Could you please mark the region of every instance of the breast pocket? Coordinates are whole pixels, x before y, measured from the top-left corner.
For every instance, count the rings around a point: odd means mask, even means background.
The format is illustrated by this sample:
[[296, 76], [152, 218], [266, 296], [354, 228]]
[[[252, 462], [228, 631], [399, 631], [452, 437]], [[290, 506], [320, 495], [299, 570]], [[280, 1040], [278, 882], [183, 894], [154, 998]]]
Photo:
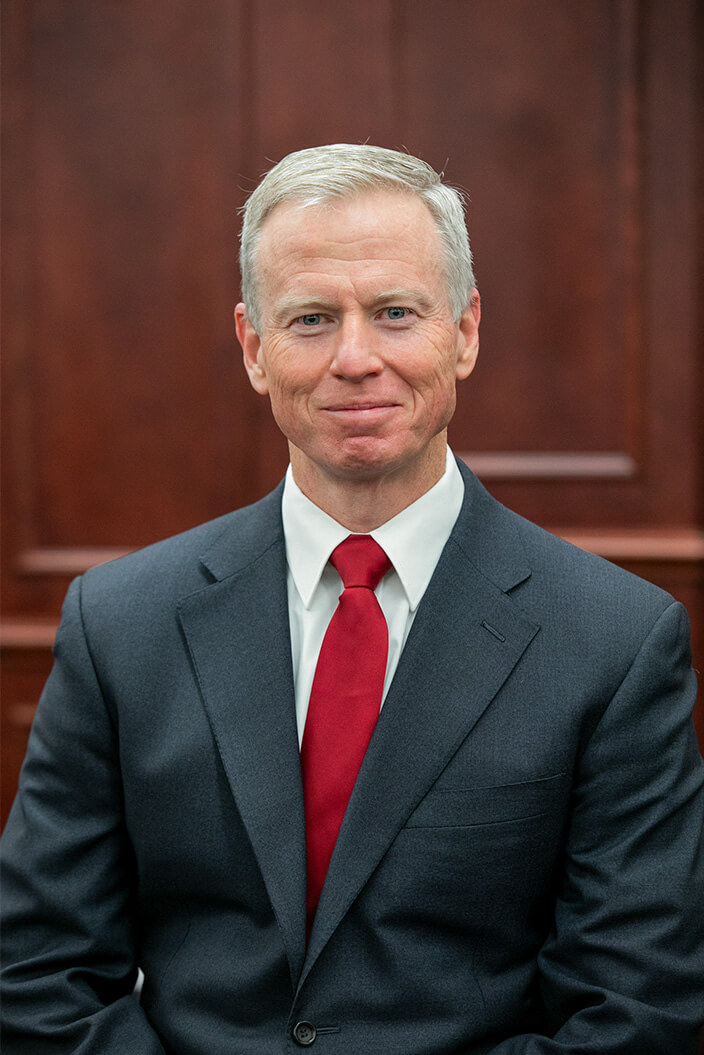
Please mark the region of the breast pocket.
[[567, 794], [568, 773], [560, 773], [529, 781], [491, 786], [459, 788], [434, 788], [428, 793], [406, 822], [405, 828], [429, 828], [462, 827], [502, 823], [525, 820], [554, 811]]

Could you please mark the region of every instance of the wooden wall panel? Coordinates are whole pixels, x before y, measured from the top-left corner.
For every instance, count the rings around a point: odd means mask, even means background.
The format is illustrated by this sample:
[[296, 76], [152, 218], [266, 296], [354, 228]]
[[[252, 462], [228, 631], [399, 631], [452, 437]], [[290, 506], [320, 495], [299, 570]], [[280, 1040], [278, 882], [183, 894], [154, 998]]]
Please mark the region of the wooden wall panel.
[[336, 140], [377, 142], [418, 152], [471, 194], [470, 226], [484, 308], [480, 364], [461, 394], [451, 439], [500, 499], [543, 524], [654, 579], [688, 603], [694, 620], [698, 663], [704, 663], [704, 512], [702, 508], [700, 311], [701, 219], [697, 204], [702, 116], [697, 87], [698, 22], [696, 0], [592, 0], [579, 6], [552, 0], [359, 0], [354, 5], [313, 0], [217, 0], [205, 6], [177, 0], [163, 10], [138, 0], [8, 0], [4, 7], [4, 496], [3, 578], [10, 768], [17, 767], [23, 727], [48, 661], [47, 642], [69, 579], [90, 564], [177, 531], [260, 496], [281, 477], [287, 450], [263, 402], [249, 390], [232, 333], [231, 312], [237, 298], [236, 209], [268, 165], [293, 148]]
[[[241, 40], [238, 4], [224, 3], [201, 10], [186, 0], [169, 5], [168, 19], [147, 4], [41, 3], [8, 5], [7, 21], [14, 20], [17, 81], [8, 87], [23, 103], [11, 136], [20, 158], [9, 162], [27, 175], [6, 186], [6, 215], [23, 214], [23, 230], [11, 228], [6, 263], [17, 298], [10, 309], [23, 316], [21, 333], [12, 333], [6, 347], [11, 379], [9, 478], [15, 500], [13, 564], [24, 575], [52, 574], [57, 568], [79, 569], [84, 551], [128, 549], [225, 511], [232, 501], [231, 479], [247, 479], [247, 413], [233, 413], [247, 384], [233, 345], [231, 312], [236, 293], [235, 267], [241, 113], [229, 103], [237, 95]], [[20, 583], [14, 604], [24, 602]]]
[[396, 140], [395, 115], [398, 96], [390, 56], [393, 46], [397, 4], [384, 0], [357, 0], [352, 4], [337, 4], [326, 10], [319, 0], [301, 0], [293, 5], [276, 0], [260, 0], [252, 5], [251, 43], [252, 154], [255, 159], [278, 158], [300, 146], [339, 141], [363, 142], [370, 137], [376, 142]]

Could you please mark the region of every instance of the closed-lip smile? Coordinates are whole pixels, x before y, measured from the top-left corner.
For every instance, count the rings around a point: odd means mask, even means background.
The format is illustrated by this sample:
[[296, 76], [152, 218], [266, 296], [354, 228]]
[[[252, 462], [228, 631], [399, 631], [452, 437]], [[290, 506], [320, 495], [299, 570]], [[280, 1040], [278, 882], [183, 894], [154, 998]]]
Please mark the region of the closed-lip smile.
[[367, 400], [356, 402], [348, 402], [329, 405], [323, 408], [330, 412], [357, 412], [372, 411], [382, 409], [387, 409], [398, 405], [395, 401], [375, 400]]

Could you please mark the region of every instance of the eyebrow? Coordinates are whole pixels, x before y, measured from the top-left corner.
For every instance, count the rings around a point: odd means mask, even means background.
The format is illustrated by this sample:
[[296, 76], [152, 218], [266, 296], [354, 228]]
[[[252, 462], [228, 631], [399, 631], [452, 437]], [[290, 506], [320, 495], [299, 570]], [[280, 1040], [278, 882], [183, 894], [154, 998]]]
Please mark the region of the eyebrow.
[[273, 310], [273, 320], [275, 324], [281, 324], [290, 318], [303, 314], [330, 313], [337, 310], [333, 302], [312, 298], [298, 297], [286, 301]]
[[372, 302], [374, 306], [379, 306], [398, 303], [402, 304], [407, 301], [411, 301], [415, 303], [424, 311], [429, 311], [432, 307], [432, 303], [424, 294], [417, 290], [408, 289], [403, 287], [397, 287], [377, 294]]
[[[292, 298], [279, 305], [273, 312], [273, 320], [274, 324], [280, 324], [293, 317], [303, 314], [313, 314], [318, 313], [331, 314], [339, 309], [339, 305], [334, 301], [301, 296]], [[369, 305], [372, 309], [395, 304], [403, 304], [409, 301], [418, 305], [421, 310], [426, 312], [431, 310], [433, 306], [432, 301], [420, 291], [399, 287], [382, 291], [374, 296]]]

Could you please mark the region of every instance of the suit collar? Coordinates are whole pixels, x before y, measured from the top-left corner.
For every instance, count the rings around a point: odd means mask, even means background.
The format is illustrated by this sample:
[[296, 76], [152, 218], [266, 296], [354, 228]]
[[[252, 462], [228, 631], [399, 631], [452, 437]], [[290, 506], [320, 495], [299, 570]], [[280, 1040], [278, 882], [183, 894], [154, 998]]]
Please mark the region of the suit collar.
[[531, 576], [531, 571], [522, 542], [519, 527], [522, 519], [496, 500], [483, 486], [463, 461], [456, 459], [465, 484], [465, 501], [451, 538], [482, 575], [507, 593]]
[[284, 484], [282, 480], [274, 490], [257, 503], [236, 511], [225, 518], [222, 530], [200, 558], [201, 563], [209, 572], [215, 580], [224, 580], [239, 573], [255, 562], [270, 548], [282, 544], [283, 538], [281, 515], [281, 502]]

